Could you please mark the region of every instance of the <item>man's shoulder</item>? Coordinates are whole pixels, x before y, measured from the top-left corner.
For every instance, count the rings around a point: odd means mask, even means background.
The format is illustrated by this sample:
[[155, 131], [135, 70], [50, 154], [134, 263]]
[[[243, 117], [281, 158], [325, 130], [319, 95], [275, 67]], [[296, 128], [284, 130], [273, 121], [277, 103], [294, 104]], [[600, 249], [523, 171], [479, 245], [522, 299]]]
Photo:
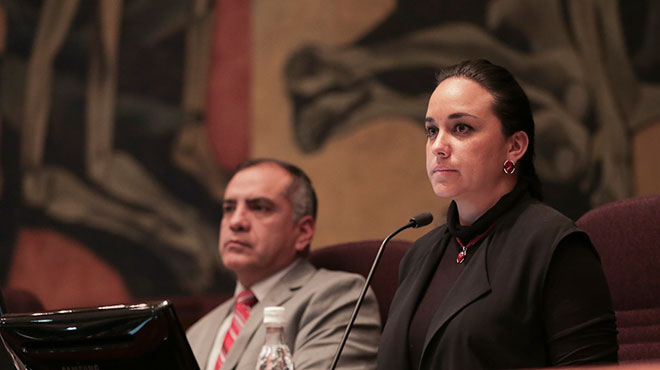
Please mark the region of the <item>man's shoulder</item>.
[[323, 268], [318, 268], [313, 278], [314, 279], [326, 280], [331, 281], [364, 281], [365, 279], [361, 274], [357, 273], [350, 272], [338, 270], [330, 270]]
[[323, 268], [317, 268], [307, 260], [302, 260], [283, 278], [281, 282], [287, 282], [284, 284], [290, 284], [301, 283], [302, 286], [318, 286], [344, 284], [361, 284], [366, 280], [361, 274], [339, 270], [331, 270]]
[[[314, 321], [327, 315], [334, 315], [341, 311], [349, 315], [364, 286], [365, 280], [362, 274], [319, 268], [303, 287], [297, 291], [288, 303], [293, 306], [297, 306], [301, 322]], [[373, 290], [369, 288], [362, 307], [363, 314], [378, 317], [376, 324], [380, 323], [377, 300]]]
[[361, 290], [366, 280], [364, 276], [358, 273], [354, 273], [345, 271], [329, 270], [322, 268], [317, 271], [315, 276], [315, 280], [321, 282], [326, 282], [326, 284], [341, 288], [348, 290], [352, 289], [357, 290]]
[[300, 289], [293, 294], [301, 299], [320, 299], [323, 297], [333, 296], [350, 292], [359, 292], [364, 285], [365, 279], [361, 274], [337, 270], [331, 270], [323, 268], [314, 268], [313, 272], [304, 283], [300, 285]]

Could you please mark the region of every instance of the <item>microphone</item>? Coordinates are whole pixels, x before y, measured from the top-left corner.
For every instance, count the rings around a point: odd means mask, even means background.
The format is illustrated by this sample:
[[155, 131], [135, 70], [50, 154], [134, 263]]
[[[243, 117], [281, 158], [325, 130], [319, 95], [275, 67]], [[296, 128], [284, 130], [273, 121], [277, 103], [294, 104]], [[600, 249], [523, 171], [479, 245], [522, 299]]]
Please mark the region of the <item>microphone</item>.
[[[415, 223], [410, 227], [417, 228], [422, 227], [427, 225], [431, 223], [433, 221], [433, 217], [431, 213], [425, 212], [417, 215], [410, 219], [409, 223]], [[404, 230], [402, 229], [395, 231], [394, 235], [400, 231]]]
[[335, 369], [342, 351], [344, 347], [365, 296], [383, 252], [385, 246], [389, 241], [393, 237], [402, 231], [409, 228], [417, 228], [425, 226], [431, 223], [433, 219], [432, 213], [424, 212], [412, 217], [406, 225], [402, 226], [387, 236], [380, 246], [375, 258], [362, 290], [360, 294], [343, 336], [338, 347], [332, 362], [330, 369], [333, 370]]

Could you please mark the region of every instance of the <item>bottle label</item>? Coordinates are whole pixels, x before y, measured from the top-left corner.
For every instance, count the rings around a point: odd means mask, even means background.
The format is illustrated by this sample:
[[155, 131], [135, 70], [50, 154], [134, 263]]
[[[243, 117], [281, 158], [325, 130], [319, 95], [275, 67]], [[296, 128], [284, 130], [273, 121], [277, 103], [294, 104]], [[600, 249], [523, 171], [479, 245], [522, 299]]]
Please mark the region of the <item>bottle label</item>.
[[261, 351], [256, 369], [259, 370], [295, 370], [289, 349], [285, 344], [281, 344], [279, 345], [274, 345], [264, 346]]

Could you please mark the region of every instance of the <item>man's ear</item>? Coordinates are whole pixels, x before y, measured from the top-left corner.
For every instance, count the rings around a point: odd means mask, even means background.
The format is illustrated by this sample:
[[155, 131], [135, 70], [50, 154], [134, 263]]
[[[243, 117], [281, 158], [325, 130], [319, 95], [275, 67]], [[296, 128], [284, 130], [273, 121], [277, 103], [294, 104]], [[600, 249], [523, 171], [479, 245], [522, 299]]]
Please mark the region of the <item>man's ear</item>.
[[298, 236], [295, 243], [295, 248], [298, 253], [304, 252], [306, 248], [310, 245], [314, 235], [315, 231], [315, 221], [311, 215], [307, 215], [298, 220], [296, 226], [299, 235]]
[[512, 161], [516, 163], [521, 159], [526, 152], [529, 144], [529, 139], [527, 135], [524, 131], [518, 131], [508, 138], [509, 145], [509, 149], [507, 153], [507, 159]]

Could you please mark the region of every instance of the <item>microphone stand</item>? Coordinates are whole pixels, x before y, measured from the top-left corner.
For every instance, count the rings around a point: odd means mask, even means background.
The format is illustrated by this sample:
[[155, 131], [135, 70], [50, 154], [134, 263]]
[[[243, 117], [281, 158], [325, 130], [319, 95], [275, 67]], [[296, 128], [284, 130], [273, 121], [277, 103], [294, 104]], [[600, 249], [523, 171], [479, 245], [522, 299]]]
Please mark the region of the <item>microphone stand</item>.
[[5, 304], [3, 294], [2, 296], [2, 291], [0, 288], [0, 315], [5, 315], [3, 314], [7, 313], [7, 309]]
[[[379, 248], [363, 288], [360, 294], [345, 331], [333, 359], [330, 369], [335, 370], [337, 364], [340, 356], [361, 306], [375, 271], [382, 255], [385, 246], [390, 239], [402, 231], [409, 228], [414, 227], [424, 226], [428, 224], [433, 217], [429, 214], [422, 214], [412, 218], [407, 224], [399, 228], [386, 237]], [[430, 221], [422, 220], [427, 217], [430, 217]]]

